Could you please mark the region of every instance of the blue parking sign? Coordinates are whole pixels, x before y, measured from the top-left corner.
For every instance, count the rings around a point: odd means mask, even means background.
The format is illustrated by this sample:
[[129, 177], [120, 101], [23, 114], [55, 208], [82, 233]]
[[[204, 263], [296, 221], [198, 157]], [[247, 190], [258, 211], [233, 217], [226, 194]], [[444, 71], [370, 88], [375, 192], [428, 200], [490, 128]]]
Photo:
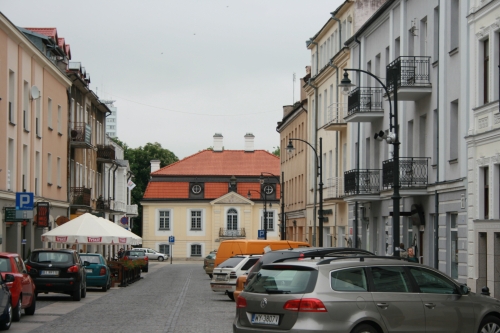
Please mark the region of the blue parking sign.
[[174, 244], [175, 242], [175, 237], [173, 236], [169, 236], [169, 242], [170, 244]]
[[16, 210], [33, 210], [34, 206], [34, 194], [31, 192], [17, 192], [16, 195]]
[[265, 237], [265, 230], [258, 230], [258, 239], [264, 239]]

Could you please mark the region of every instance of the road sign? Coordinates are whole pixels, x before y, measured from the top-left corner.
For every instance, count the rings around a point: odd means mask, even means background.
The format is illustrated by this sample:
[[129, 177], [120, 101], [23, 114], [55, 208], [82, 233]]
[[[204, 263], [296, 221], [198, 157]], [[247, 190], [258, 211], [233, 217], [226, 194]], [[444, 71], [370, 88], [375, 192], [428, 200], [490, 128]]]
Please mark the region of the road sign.
[[23, 221], [27, 219], [33, 219], [34, 215], [33, 211], [25, 210], [16, 210], [16, 219], [22, 219]]
[[169, 240], [168, 240], [171, 245], [174, 245], [175, 241], [175, 237], [173, 236], [169, 236]]
[[265, 230], [258, 230], [258, 239], [265, 239]]
[[16, 216], [16, 211], [15, 207], [5, 207], [5, 222], [22, 222], [25, 220], [23, 219], [17, 219]]
[[34, 206], [34, 194], [31, 192], [17, 192], [16, 195], [16, 210], [33, 210]]

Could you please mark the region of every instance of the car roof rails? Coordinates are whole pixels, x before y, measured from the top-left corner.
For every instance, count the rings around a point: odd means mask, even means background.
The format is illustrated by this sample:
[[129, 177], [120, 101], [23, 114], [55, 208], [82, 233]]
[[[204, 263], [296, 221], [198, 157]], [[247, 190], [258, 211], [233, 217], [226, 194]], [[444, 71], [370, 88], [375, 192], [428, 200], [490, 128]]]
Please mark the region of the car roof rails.
[[408, 259], [407, 258], [391, 256], [381, 256], [371, 255], [369, 256], [339, 256], [332, 258], [325, 259], [317, 263], [317, 265], [323, 265], [331, 263], [331, 261], [349, 259], [359, 259], [360, 262], [364, 262], [365, 258], [370, 259], [382, 259], [397, 260], [401, 260], [408, 261]]
[[355, 251], [343, 250], [341, 251], [331, 251], [323, 253], [319, 253], [311, 252], [305, 253], [292, 257], [287, 257], [278, 259], [273, 261], [273, 263], [278, 263], [296, 259], [322, 259], [329, 258], [333, 259], [337, 258], [340, 259], [344, 258], [348, 258], [377, 257], [368, 251]]

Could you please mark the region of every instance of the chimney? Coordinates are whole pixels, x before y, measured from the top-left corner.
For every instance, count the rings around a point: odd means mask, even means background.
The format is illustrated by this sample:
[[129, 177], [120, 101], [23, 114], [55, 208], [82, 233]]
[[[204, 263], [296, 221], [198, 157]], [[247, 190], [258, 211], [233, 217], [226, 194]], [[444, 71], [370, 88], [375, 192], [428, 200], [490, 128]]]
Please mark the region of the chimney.
[[251, 133], [247, 133], [245, 136], [245, 152], [254, 152], [254, 135]]
[[152, 160], [150, 161], [151, 165], [151, 173], [152, 173], [160, 169], [160, 160]]
[[221, 133], [215, 133], [213, 137], [214, 141], [213, 146], [213, 151], [216, 152], [222, 152], [223, 150], [223, 137]]

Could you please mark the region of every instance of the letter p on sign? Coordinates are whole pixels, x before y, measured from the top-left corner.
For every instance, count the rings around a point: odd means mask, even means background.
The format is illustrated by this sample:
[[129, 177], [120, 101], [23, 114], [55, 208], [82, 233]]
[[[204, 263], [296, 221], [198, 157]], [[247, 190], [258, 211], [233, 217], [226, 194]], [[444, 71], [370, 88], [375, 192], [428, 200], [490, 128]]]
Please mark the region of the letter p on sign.
[[29, 192], [17, 192], [16, 195], [16, 210], [33, 210], [34, 202], [34, 197], [33, 193]]

